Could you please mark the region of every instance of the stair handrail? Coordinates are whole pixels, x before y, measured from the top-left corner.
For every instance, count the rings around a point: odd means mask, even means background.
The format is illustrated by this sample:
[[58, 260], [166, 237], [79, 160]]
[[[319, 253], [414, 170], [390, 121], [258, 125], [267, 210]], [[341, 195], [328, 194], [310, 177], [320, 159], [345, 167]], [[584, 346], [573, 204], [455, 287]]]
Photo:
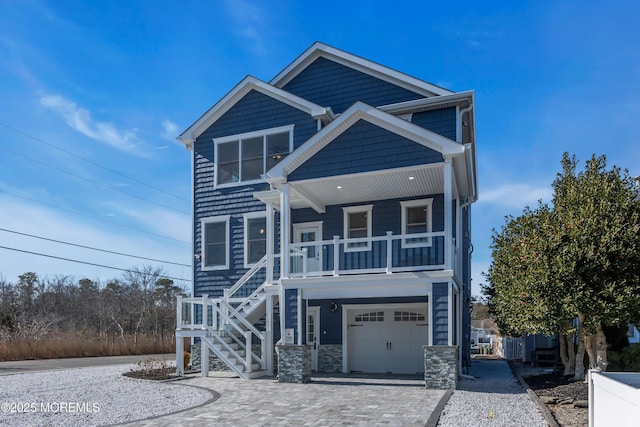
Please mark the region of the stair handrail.
[[[235, 319], [241, 323], [261, 340], [264, 340], [264, 335], [258, 330], [243, 316], [234, 308], [224, 300], [220, 300], [220, 305], [224, 306], [225, 310], [215, 309], [224, 316], [223, 317], [239, 331], [244, 333], [231, 319]], [[226, 310], [233, 316], [228, 316], [224, 311]]]
[[267, 256], [266, 255], [262, 258], [247, 271], [232, 287], [228, 288], [225, 292], [225, 297], [227, 300], [236, 292], [260, 269], [266, 264], [267, 260]]
[[265, 281], [264, 283], [257, 288], [253, 293], [246, 298], [236, 307], [236, 311], [239, 313], [242, 308], [248, 305], [251, 300], [251, 298], [257, 295], [264, 289], [267, 284]]

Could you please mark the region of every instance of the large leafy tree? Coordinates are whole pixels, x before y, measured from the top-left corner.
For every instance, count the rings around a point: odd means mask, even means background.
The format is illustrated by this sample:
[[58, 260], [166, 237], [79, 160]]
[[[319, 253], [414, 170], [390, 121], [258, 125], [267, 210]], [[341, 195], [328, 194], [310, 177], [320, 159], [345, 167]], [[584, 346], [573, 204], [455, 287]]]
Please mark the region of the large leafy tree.
[[[577, 160], [565, 153], [562, 160], [562, 172], [558, 174], [553, 184], [554, 193], [551, 207], [541, 203], [534, 209], [526, 208], [520, 217], [507, 217], [501, 232], [493, 232], [493, 261], [486, 275], [489, 283], [485, 288], [490, 307], [504, 331], [514, 333], [559, 333], [565, 372], [574, 373], [571, 364], [575, 361], [575, 379], [583, 379], [582, 355], [587, 352], [591, 367], [607, 368], [606, 345], [603, 327], [623, 325], [640, 320], [640, 204], [633, 180], [628, 174], [615, 167], [607, 171], [605, 157], [592, 157], [586, 164], [584, 171], [577, 171]], [[572, 333], [579, 333], [578, 357], [573, 356]]]

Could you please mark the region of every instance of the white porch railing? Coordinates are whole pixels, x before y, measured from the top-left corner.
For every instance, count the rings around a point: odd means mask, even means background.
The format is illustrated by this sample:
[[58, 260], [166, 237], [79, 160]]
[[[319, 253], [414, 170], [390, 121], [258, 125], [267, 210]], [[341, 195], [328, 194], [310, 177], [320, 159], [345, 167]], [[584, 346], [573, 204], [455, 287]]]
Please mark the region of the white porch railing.
[[[395, 235], [391, 232], [387, 232], [385, 236], [378, 236], [367, 238], [342, 239], [338, 235], [331, 240], [297, 243], [289, 243], [290, 253], [290, 266], [289, 277], [299, 277], [377, 273], [387, 273], [446, 269], [445, 255], [451, 242], [447, 243], [445, 239], [445, 231], [415, 234]], [[451, 263], [455, 262], [455, 256], [451, 258]], [[456, 267], [452, 264], [451, 269]]]
[[[204, 350], [206, 345], [235, 372], [244, 379], [257, 368], [266, 370], [267, 346], [267, 339], [266, 334], [258, 330], [234, 308], [222, 298], [212, 299], [206, 295], [195, 298], [184, 298], [178, 297], [177, 312], [177, 323], [176, 336], [184, 337], [188, 336], [201, 338], [203, 352], [201, 360], [203, 377], [208, 374], [208, 350]], [[260, 354], [255, 354], [253, 343], [257, 341], [260, 346]], [[177, 360], [178, 373], [182, 374], [182, 360]], [[176, 348], [177, 358], [181, 359], [181, 349]]]

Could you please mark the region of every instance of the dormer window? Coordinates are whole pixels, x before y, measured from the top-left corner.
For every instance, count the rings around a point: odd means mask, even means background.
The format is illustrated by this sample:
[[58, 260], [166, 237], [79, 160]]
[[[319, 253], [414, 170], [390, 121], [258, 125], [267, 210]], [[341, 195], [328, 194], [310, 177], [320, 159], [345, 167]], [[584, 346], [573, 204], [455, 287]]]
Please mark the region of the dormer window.
[[216, 178], [215, 186], [229, 185], [259, 181], [262, 175], [287, 156], [293, 149], [293, 125], [214, 139], [215, 149]]

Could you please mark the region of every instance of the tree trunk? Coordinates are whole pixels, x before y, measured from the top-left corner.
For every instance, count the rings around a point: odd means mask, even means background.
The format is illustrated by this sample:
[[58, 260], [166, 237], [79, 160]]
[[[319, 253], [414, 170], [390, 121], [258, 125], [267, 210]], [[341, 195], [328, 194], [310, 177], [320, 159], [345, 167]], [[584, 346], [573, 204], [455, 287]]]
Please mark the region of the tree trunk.
[[593, 342], [596, 355], [596, 368], [603, 372], [606, 371], [608, 365], [607, 354], [607, 344], [606, 337], [603, 331], [601, 323], [600, 325], [599, 323], [594, 338], [594, 342]]
[[576, 350], [575, 367], [574, 376], [571, 381], [583, 381], [585, 378], [585, 372], [584, 361], [585, 349], [584, 338], [579, 336], [577, 351]]
[[564, 376], [574, 375], [575, 371], [575, 351], [573, 341], [573, 334], [559, 334], [560, 353], [560, 357], [564, 367]]

